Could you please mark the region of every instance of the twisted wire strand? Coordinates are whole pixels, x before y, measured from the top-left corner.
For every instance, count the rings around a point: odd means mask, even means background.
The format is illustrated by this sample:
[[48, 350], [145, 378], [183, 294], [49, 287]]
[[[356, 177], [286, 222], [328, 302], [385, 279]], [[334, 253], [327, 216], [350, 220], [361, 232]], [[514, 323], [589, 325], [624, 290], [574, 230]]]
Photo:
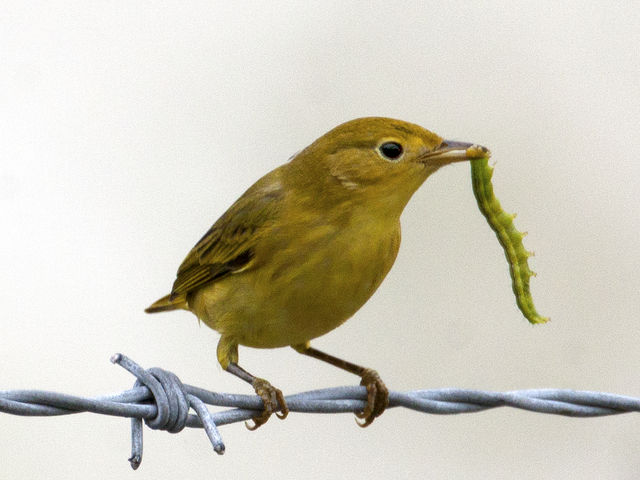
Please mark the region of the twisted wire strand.
[[[151, 428], [177, 433], [186, 427], [204, 428], [215, 452], [223, 455], [225, 447], [217, 427], [250, 419], [264, 408], [259, 396], [214, 392], [182, 383], [175, 374], [159, 368], [144, 369], [125, 355], [117, 354], [110, 360], [133, 374], [137, 379], [133, 388], [116, 394], [88, 398], [41, 390], [0, 390], [0, 412], [25, 416], [53, 416], [87, 412], [132, 418], [132, 454], [129, 460], [132, 468], [137, 469], [142, 461], [143, 443], [142, 439], [143, 421]], [[640, 398], [600, 392], [562, 389], [535, 389], [500, 392], [494, 392], [464, 389], [445, 388], [390, 393], [388, 408], [401, 407], [432, 414], [449, 414], [472, 413], [499, 407], [511, 407], [534, 412], [576, 417], [597, 417], [632, 412], [640, 412]], [[311, 391], [285, 396], [290, 412], [311, 413], [351, 413], [362, 411], [366, 403], [366, 388], [361, 386], [345, 386]], [[212, 413], [205, 405], [233, 408]], [[191, 408], [196, 414], [189, 414]]]

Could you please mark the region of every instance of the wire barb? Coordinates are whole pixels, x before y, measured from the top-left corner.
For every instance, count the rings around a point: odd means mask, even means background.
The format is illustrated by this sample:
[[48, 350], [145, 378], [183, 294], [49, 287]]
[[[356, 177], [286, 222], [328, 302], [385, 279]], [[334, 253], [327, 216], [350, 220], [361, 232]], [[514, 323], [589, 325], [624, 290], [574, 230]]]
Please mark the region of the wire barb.
[[[177, 433], [186, 427], [204, 428], [214, 450], [219, 454], [224, 453], [225, 447], [217, 427], [250, 419], [264, 408], [259, 396], [212, 392], [182, 383], [175, 374], [159, 368], [145, 369], [124, 355], [116, 354], [110, 359], [137, 377], [133, 388], [117, 394], [88, 398], [38, 390], [12, 390], [0, 391], [0, 412], [25, 416], [52, 416], [86, 412], [131, 418], [132, 452], [129, 462], [134, 470], [141, 465], [143, 448], [142, 420], [151, 428]], [[558, 389], [541, 389], [498, 392], [446, 388], [405, 392], [390, 392], [388, 408], [401, 407], [432, 414], [448, 414], [471, 413], [499, 407], [511, 407], [535, 412], [575, 417], [596, 417], [640, 411], [640, 398], [599, 392]], [[285, 400], [291, 412], [310, 413], [353, 413], [362, 411], [366, 403], [367, 391], [363, 385], [322, 389], [286, 396]], [[211, 413], [205, 405], [234, 408]], [[196, 414], [188, 414], [191, 408]]]
[[[189, 416], [189, 409], [193, 408], [196, 412], [215, 451], [219, 454], [223, 454], [225, 449], [224, 443], [208, 410], [204, 404], [198, 397], [189, 394], [185, 387], [175, 374], [159, 368], [144, 369], [125, 355], [117, 353], [111, 359], [112, 363], [117, 364], [127, 370], [137, 378], [133, 388], [144, 386], [150, 390], [157, 409], [157, 414], [152, 418], [145, 418], [145, 423], [152, 429], [165, 430], [171, 433], [178, 433], [186, 427]], [[142, 418], [131, 418], [132, 453], [129, 459], [131, 466], [135, 471], [139, 466], [142, 460]]]

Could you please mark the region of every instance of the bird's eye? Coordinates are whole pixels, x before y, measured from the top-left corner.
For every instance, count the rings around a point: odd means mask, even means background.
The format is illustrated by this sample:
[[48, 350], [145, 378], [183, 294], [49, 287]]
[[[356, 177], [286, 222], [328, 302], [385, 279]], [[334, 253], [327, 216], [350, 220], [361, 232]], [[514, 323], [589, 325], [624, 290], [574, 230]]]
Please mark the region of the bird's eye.
[[397, 160], [402, 156], [403, 150], [402, 145], [396, 142], [387, 142], [379, 146], [379, 151], [382, 156], [387, 159], [393, 161]]

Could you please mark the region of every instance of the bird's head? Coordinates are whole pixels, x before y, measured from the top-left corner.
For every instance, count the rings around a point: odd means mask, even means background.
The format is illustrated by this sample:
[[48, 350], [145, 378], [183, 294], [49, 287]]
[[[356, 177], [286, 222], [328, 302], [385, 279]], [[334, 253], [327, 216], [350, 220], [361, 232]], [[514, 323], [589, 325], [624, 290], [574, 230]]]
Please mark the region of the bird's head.
[[318, 172], [315, 178], [325, 178], [324, 187], [329, 195], [341, 191], [355, 202], [363, 203], [372, 207], [377, 204], [390, 213], [399, 215], [411, 196], [429, 176], [444, 165], [490, 155], [487, 148], [468, 143], [444, 140], [439, 136], [415, 124], [389, 118], [375, 117], [354, 119], [336, 127], [318, 139], [295, 157], [292, 161], [309, 170]]

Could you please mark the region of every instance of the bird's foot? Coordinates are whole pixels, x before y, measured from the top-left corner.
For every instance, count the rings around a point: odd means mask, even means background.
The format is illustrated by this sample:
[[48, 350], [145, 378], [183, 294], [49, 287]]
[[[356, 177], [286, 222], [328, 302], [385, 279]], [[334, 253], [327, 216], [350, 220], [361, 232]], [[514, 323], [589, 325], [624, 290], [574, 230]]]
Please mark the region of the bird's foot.
[[[264, 409], [260, 415], [252, 418], [254, 424], [250, 426], [249, 422], [245, 422], [246, 427], [250, 430], [255, 430], [268, 421], [272, 413], [275, 413], [278, 418], [283, 419], [288, 415], [289, 411], [281, 390], [274, 387], [266, 380], [259, 378], [254, 378], [252, 385], [256, 393], [260, 396], [264, 404]], [[281, 413], [277, 413], [279, 409]]]
[[371, 424], [374, 420], [384, 412], [389, 403], [389, 393], [387, 388], [376, 371], [368, 368], [364, 370], [360, 384], [366, 387], [367, 391], [367, 403], [363, 411], [356, 413], [356, 416], [364, 421], [357, 421], [358, 425], [362, 427], [366, 427]]

